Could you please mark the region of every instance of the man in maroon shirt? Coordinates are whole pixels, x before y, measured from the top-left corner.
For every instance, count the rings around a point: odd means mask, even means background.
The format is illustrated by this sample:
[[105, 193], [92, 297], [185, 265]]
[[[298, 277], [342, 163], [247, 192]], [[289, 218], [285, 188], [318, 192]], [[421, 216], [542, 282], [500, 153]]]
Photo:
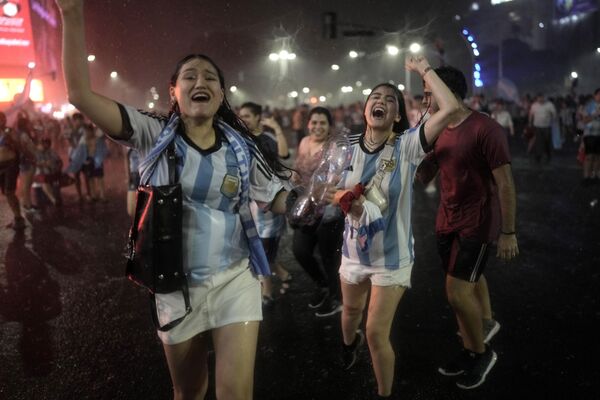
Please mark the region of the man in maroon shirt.
[[[461, 101], [461, 109], [439, 137], [432, 152], [425, 163], [436, 163], [440, 171], [441, 197], [436, 223], [438, 249], [446, 275], [446, 289], [448, 300], [455, 313], [463, 343], [463, 348], [457, 357], [439, 369], [440, 374], [457, 377], [457, 386], [464, 389], [472, 389], [482, 384], [497, 359], [497, 355], [487, 343], [499, 328], [499, 324], [492, 319], [488, 288], [483, 272], [490, 246], [497, 239], [497, 257], [507, 261], [519, 254], [515, 230], [515, 217], [516, 199], [507, 140], [502, 127], [486, 115], [470, 109]], [[464, 75], [457, 69], [450, 67], [441, 67], [435, 71], [460, 101], [465, 98], [467, 87]], [[429, 106], [432, 113], [437, 112], [437, 106], [425, 83], [425, 101], [431, 102]], [[428, 180], [424, 171], [418, 171], [422, 180]]]

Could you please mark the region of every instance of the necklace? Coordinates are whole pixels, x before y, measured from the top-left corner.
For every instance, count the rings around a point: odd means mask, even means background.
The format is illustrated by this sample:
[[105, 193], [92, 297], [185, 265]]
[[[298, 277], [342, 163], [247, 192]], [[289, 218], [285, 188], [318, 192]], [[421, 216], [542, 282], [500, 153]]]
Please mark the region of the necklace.
[[[371, 129], [369, 129], [367, 133], [364, 136], [364, 142], [366, 146], [369, 150], [373, 150], [377, 148], [386, 141], [388, 140], [389, 136], [384, 138], [383, 139], [379, 141], [375, 141], [373, 138], [373, 133]], [[370, 139], [368, 133], [370, 133]]]

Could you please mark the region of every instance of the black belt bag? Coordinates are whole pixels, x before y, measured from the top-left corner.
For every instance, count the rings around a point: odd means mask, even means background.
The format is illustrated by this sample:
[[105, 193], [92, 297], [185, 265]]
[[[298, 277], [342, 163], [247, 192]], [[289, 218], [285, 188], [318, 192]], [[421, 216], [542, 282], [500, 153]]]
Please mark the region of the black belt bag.
[[[152, 319], [158, 330], [167, 331], [179, 324], [191, 311], [187, 278], [183, 270], [182, 203], [182, 189], [180, 184], [176, 182], [176, 162], [174, 140], [167, 149], [170, 185], [158, 186], [139, 186], [137, 192], [136, 208], [133, 222], [129, 232], [126, 274], [129, 279], [149, 291]], [[185, 314], [181, 317], [161, 326], [158, 320], [155, 295], [171, 293], [181, 291], [183, 295], [185, 306]]]

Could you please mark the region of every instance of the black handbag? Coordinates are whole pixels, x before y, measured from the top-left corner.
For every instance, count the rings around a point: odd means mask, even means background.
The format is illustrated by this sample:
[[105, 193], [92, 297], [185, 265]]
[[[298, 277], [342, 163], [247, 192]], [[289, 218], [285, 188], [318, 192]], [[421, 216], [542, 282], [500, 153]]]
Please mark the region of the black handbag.
[[[191, 311], [187, 278], [183, 270], [182, 209], [182, 189], [177, 177], [175, 146], [173, 140], [167, 149], [169, 176], [169, 185], [159, 186], [153, 186], [147, 185], [138, 187], [135, 213], [132, 225], [129, 232], [127, 257], [126, 276], [135, 283], [147, 289], [149, 293], [152, 317], [154, 323], [158, 330], [167, 331], [178, 325]], [[177, 291], [182, 291], [185, 305], [185, 314], [181, 317], [161, 326], [158, 320], [156, 305], [155, 294], [165, 294]]]

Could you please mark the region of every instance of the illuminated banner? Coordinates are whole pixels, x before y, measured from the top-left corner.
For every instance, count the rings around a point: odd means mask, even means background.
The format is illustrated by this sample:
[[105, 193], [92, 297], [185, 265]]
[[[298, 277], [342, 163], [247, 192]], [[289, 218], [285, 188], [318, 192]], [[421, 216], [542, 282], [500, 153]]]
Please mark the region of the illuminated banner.
[[593, 11], [597, 9], [597, 4], [596, 0], [555, 0], [555, 18], [558, 19], [570, 16], [575, 14], [586, 13]]
[[7, 66], [25, 66], [31, 61], [35, 61], [31, 25], [29, 4], [28, 0], [0, 0], [0, 65]]

